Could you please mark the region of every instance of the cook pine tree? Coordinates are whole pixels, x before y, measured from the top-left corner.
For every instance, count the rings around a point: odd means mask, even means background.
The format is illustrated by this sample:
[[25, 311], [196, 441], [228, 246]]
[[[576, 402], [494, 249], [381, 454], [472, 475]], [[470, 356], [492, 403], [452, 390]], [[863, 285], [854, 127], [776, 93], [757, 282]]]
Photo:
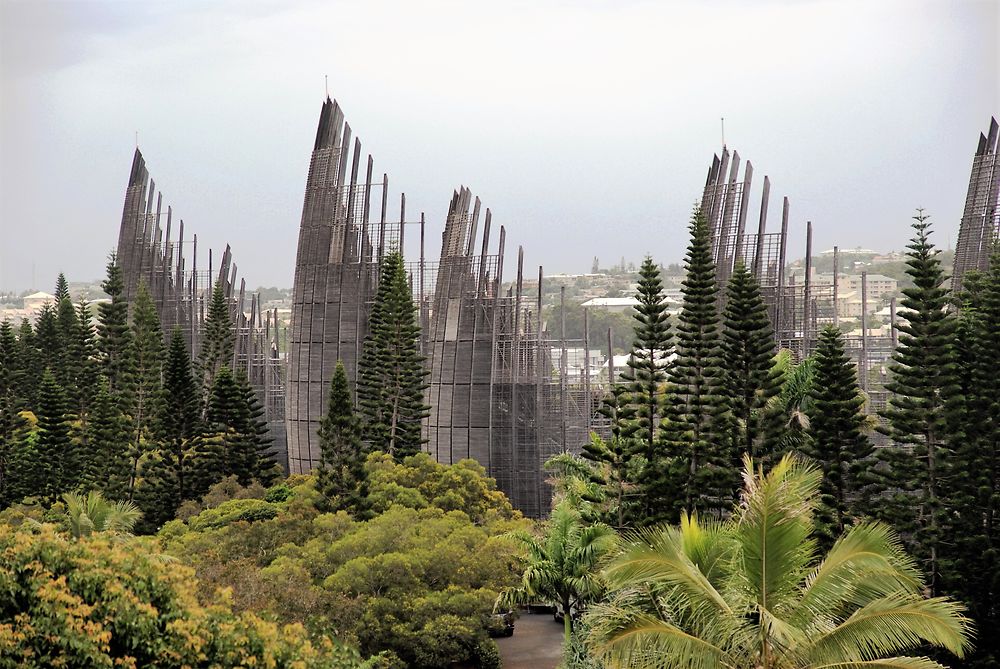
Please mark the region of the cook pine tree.
[[113, 253], [107, 263], [107, 276], [101, 288], [110, 298], [110, 302], [98, 304], [98, 350], [102, 364], [102, 371], [108, 382], [109, 390], [116, 398], [124, 413], [129, 413], [131, 400], [130, 390], [131, 382], [130, 353], [131, 332], [128, 319], [129, 305], [124, 296], [124, 281], [122, 271]]
[[782, 423], [781, 414], [773, 409], [773, 399], [781, 392], [782, 374], [775, 364], [775, 344], [769, 316], [756, 279], [742, 262], [737, 262], [727, 285], [727, 298], [723, 316], [722, 349], [725, 393], [729, 401], [732, 421], [731, 428], [734, 455], [739, 460], [745, 452], [759, 461], [768, 462], [773, 460], [778, 448]]
[[145, 530], [153, 530], [172, 518], [183, 501], [198, 498], [200, 491], [199, 485], [206, 477], [200, 475], [198, 451], [202, 427], [201, 412], [201, 397], [184, 336], [178, 327], [172, 333], [163, 370], [163, 399], [160, 403], [156, 423], [156, 447], [143, 462], [142, 486], [136, 489], [137, 502], [144, 513], [142, 521]]
[[338, 360], [330, 385], [326, 411], [320, 423], [318, 434], [320, 446], [320, 463], [316, 470], [317, 489], [324, 497], [324, 504], [330, 511], [347, 510], [357, 517], [366, 511], [367, 484], [364, 467], [367, 450], [362, 443], [360, 423], [355, 412], [348, 379], [342, 361]]
[[874, 448], [867, 435], [868, 420], [863, 410], [865, 399], [858, 386], [856, 368], [846, 353], [842, 336], [838, 329], [828, 326], [821, 331], [815, 355], [815, 376], [811, 391], [812, 401], [808, 409], [811, 439], [803, 450], [817, 465], [823, 474], [820, 490], [820, 504], [815, 522], [822, 549], [829, 549], [846, 528], [868, 513], [866, 498], [874, 494], [873, 459]]
[[139, 286], [133, 309], [132, 332], [128, 347], [130, 378], [130, 403], [132, 423], [129, 447], [130, 474], [127, 494], [130, 501], [133, 497], [139, 470], [139, 463], [153, 438], [156, 418], [160, 411], [159, 405], [163, 398], [161, 377], [164, 360], [164, 350], [163, 337], [156, 308], [144, 279]]
[[669, 480], [669, 460], [661, 424], [663, 419], [668, 361], [672, 345], [672, 338], [659, 267], [647, 256], [640, 267], [633, 326], [634, 338], [626, 369], [622, 376], [627, 385], [629, 402], [634, 411], [635, 429], [629, 437], [633, 448], [632, 454], [643, 459], [636, 483], [635, 500], [643, 524], [654, 523], [668, 518], [674, 501]]
[[631, 526], [637, 520], [643, 521], [648, 515], [644, 505], [638, 509], [634, 500], [636, 487], [636, 463], [631, 456], [637, 449], [635, 434], [639, 427], [635, 419], [635, 409], [630, 400], [627, 388], [620, 384], [615, 384], [603, 399], [598, 412], [607, 419], [610, 425], [610, 439], [604, 439], [592, 432], [590, 441], [583, 444], [581, 457], [593, 463], [590, 473], [590, 481], [603, 488], [605, 504], [600, 514], [600, 521], [621, 531]]
[[951, 513], [950, 537], [943, 547], [942, 584], [944, 591], [966, 603], [978, 629], [977, 649], [967, 666], [991, 667], [1000, 662], [1000, 378], [995, 365], [1000, 356], [1000, 259], [1000, 248], [993, 253], [987, 272], [969, 272], [963, 278], [955, 342], [961, 403], [962, 439], [953, 442], [951, 474], [947, 505]]
[[672, 477], [678, 497], [671, 520], [675, 521], [682, 509], [720, 516], [731, 508], [739, 481], [728, 430], [728, 404], [726, 396], [722, 346], [717, 303], [718, 293], [708, 223], [699, 210], [694, 214], [690, 226], [691, 239], [686, 256], [686, 277], [682, 285], [683, 300], [676, 327], [675, 358], [668, 373], [667, 436], [673, 458]]
[[370, 448], [384, 451], [399, 459], [419, 452], [422, 444], [421, 422], [430, 409], [422, 400], [427, 383], [423, 358], [419, 350], [420, 330], [401, 254], [396, 251], [385, 255], [380, 270], [380, 281], [369, 321], [370, 332], [365, 340], [359, 367], [357, 394], [362, 423], [363, 439]]
[[202, 393], [207, 402], [215, 376], [223, 365], [232, 365], [235, 343], [229, 307], [222, 281], [217, 281], [213, 289], [196, 366]]
[[907, 248], [906, 271], [914, 285], [902, 291], [898, 344], [889, 366], [890, 380], [885, 386], [892, 394], [883, 415], [887, 423], [885, 431], [897, 447], [880, 451], [890, 474], [885, 486], [893, 493], [877, 507], [881, 516], [908, 538], [909, 548], [923, 563], [931, 592], [936, 595], [941, 591], [941, 546], [948, 533], [949, 514], [943, 503], [951, 474], [951, 444], [960, 438], [962, 427], [959, 418], [960, 389], [954, 343], [957, 319], [948, 308], [950, 298], [937, 250], [931, 242], [929, 216], [918, 210], [913, 227], [915, 234]]

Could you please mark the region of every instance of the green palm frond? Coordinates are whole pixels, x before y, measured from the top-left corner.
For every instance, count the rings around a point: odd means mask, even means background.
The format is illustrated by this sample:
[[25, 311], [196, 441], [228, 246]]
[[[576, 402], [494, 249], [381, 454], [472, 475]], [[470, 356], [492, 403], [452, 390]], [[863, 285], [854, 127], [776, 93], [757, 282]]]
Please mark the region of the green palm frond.
[[601, 605], [596, 608], [596, 614], [592, 619], [601, 621], [592, 627], [589, 640], [598, 657], [609, 669], [630, 668], [635, 667], [663, 669], [721, 669], [734, 666], [727, 652], [718, 646], [683, 630], [676, 626], [648, 615]]
[[852, 527], [837, 541], [824, 559], [806, 579], [798, 606], [797, 618], [805, 624], [809, 621], [834, 616], [861, 606], [877, 598], [900, 592], [917, 593], [922, 586], [922, 578], [914, 561], [905, 554], [901, 542], [890, 527], [881, 523], [863, 523]]
[[926, 657], [893, 657], [876, 660], [852, 662], [841, 662], [829, 664], [814, 665], [809, 669], [948, 669], [948, 667]]
[[945, 598], [925, 599], [914, 593], [898, 593], [875, 600], [857, 610], [843, 622], [824, 634], [815, 635], [809, 639], [809, 655], [818, 661], [853, 661], [870, 660], [919, 647], [925, 643], [944, 648], [961, 659], [970, 648], [970, 621], [962, 615], [964, 608], [961, 604]]
[[821, 479], [820, 471], [787, 454], [767, 475], [755, 474], [752, 459], [745, 457], [744, 490], [735, 530], [739, 548], [740, 567], [736, 573], [741, 577], [749, 599], [753, 604], [776, 611], [795, 596], [815, 554], [815, 543], [812, 537], [812, 518]]
[[90, 491], [86, 496], [75, 493], [66, 493], [63, 497], [66, 504], [66, 514], [71, 534], [77, 538], [86, 537], [95, 532], [107, 532], [118, 535], [129, 535], [142, 514], [134, 503], [127, 501], [109, 502], [99, 491]]
[[644, 584], [654, 584], [666, 588], [672, 588], [674, 598], [682, 600], [689, 613], [707, 615], [720, 612], [731, 613], [730, 605], [699, 568], [684, 552], [684, 540], [680, 530], [667, 526], [639, 531], [626, 536], [622, 553], [613, 560], [605, 570], [605, 577], [610, 587], [619, 588], [635, 587]]
[[695, 514], [682, 513], [680, 520], [680, 530], [683, 552], [688, 558], [718, 590], [722, 578], [726, 572], [733, 555], [735, 547], [731, 532], [727, 525], [717, 521], [702, 522]]

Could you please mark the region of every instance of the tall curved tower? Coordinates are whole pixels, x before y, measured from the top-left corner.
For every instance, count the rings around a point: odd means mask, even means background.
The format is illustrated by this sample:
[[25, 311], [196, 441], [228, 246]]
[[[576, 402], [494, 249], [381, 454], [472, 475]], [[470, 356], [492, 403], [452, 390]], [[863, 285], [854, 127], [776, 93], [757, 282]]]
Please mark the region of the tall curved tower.
[[328, 386], [338, 360], [342, 360], [352, 384], [356, 383], [358, 361], [367, 329], [369, 305], [376, 290], [378, 264], [386, 245], [396, 243], [386, 238], [385, 211], [386, 176], [378, 185], [383, 192], [380, 223], [369, 227], [372, 189], [372, 157], [368, 156], [364, 174], [359, 175], [362, 165], [360, 140], [355, 139], [351, 148], [351, 131], [337, 102], [327, 98], [322, 107], [308, 174], [298, 241], [293, 289], [292, 317], [288, 345], [285, 413], [290, 473], [307, 473], [318, 463], [320, 455], [317, 432], [324, 409]]
[[963, 277], [969, 270], [985, 271], [989, 269], [989, 262], [993, 247], [1000, 237], [1000, 160], [998, 156], [1000, 137], [1000, 125], [993, 117], [987, 134], [980, 135], [972, 167], [968, 191], [959, 230], [954, 259], [952, 289], [957, 292], [961, 289]]

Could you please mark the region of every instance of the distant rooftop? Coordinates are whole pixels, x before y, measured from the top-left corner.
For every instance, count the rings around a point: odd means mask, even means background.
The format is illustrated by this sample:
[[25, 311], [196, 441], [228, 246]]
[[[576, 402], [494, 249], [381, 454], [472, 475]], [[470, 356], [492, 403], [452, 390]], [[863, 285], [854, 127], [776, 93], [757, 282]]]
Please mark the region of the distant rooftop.
[[[837, 250], [839, 254], [848, 255], [882, 255], [882, 252], [870, 249], [866, 249], [859, 247], [852, 249], [841, 248]], [[834, 249], [830, 249], [820, 253], [821, 256], [834, 255]]]
[[635, 297], [605, 297], [603, 298], [593, 298], [583, 303], [581, 306], [586, 307], [636, 307], [639, 303]]

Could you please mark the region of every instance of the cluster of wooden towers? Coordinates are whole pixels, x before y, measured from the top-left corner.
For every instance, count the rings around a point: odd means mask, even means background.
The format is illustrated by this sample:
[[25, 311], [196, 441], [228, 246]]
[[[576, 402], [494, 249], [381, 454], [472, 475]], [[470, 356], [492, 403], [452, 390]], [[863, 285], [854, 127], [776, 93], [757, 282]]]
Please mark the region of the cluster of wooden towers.
[[[390, 213], [389, 176], [373, 174], [374, 158], [365, 154], [337, 102], [327, 98], [323, 103], [307, 178], [295, 263], [291, 317], [286, 332], [276, 310], [266, 310], [238, 276], [228, 245], [215, 267], [212, 251], [199, 268], [197, 235], [186, 238], [182, 220], [173, 239], [173, 209], [165, 208], [137, 148], [128, 184], [117, 252], [130, 299], [144, 280], [157, 305], [166, 334], [179, 327], [193, 356], [197, 355], [211, 289], [220, 283], [230, 303], [237, 343], [233, 366], [246, 372], [265, 405], [276, 457], [290, 473], [308, 473], [321, 457], [317, 435], [333, 370], [340, 359], [354, 384], [384, 255], [402, 249], [407, 235], [419, 235], [419, 253], [407, 260], [414, 301], [418, 308], [428, 384], [426, 403], [432, 408], [423, 428], [427, 451], [440, 463], [453, 463], [468, 457], [480, 462], [517, 507], [531, 517], [547, 513], [551, 495], [542, 464], [556, 453], [579, 452], [591, 431], [603, 432], [608, 426], [597, 410], [609, 384], [619, 382], [610, 351], [592, 351], [587, 332], [577, 341], [543, 317], [543, 271], [526, 279], [523, 248], [517, 248], [515, 272], [505, 282], [506, 232], [467, 187], [459, 187], [451, 195], [437, 259], [425, 257], [426, 216], [407, 215], [405, 193]], [[767, 231], [771, 184], [765, 175], [759, 197], [752, 197], [753, 166], [724, 147], [709, 169], [700, 205], [710, 224], [718, 280], [723, 289], [738, 262], [747, 266], [761, 285], [778, 344], [800, 358], [812, 352], [821, 326], [838, 321], [839, 273], [816, 275], [812, 267], [812, 223], [806, 222], [805, 272], [788, 273], [786, 256], [790, 213], [789, 198], [782, 198], [779, 231]], [[995, 120], [977, 150], [955, 263], [955, 282], [970, 268], [983, 268], [998, 228], [997, 124]], [[866, 305], [862, 310], [860, 335], [846, 337], [872, 412], [885, 403], [884, 370], [895, 343], [895, 308], [888, 331], [873, 335], [865, 323]], [[582, 368], [583, 373], [569, 374], [570, 357]], [[755, 204], [756, 228], [746, 221]]]

